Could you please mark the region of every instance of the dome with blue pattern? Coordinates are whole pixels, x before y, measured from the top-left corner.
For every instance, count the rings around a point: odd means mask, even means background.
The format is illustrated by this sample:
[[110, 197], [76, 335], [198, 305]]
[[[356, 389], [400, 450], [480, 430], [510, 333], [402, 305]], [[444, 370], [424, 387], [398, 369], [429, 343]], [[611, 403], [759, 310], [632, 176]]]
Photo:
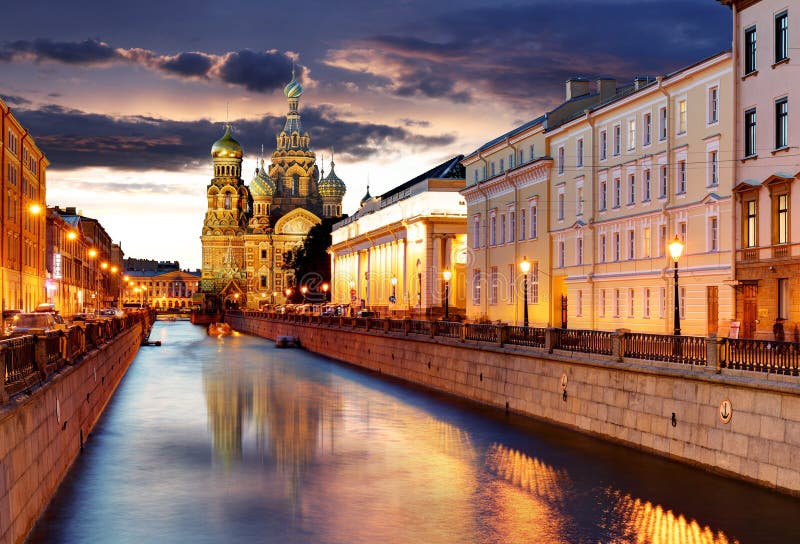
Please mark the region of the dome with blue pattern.
[[335, 163], [331, 160], [331, 168], [330, 173], [318, 184], [318, 189], [320, 196], [324, 197], [337, 198], [341, 199], [344, 195], [346, 191], [346, 187], [344, 183], [334, 172]]
[[262, 158], [261, 164], [261, 168], [256, 170], [257, 171], [250, 183], [250, 192], [253, 198], [264, 197], [272, 197], [275, 192], [275, 184], [268, 176], [264, 166], [264, 162]]
[[303, 94], [303, 89], [301, 85], [295, 78], [294, 69], [292, 75], [292, 80], [285, 86], [284, 91], [286, 98], [298, 98]]

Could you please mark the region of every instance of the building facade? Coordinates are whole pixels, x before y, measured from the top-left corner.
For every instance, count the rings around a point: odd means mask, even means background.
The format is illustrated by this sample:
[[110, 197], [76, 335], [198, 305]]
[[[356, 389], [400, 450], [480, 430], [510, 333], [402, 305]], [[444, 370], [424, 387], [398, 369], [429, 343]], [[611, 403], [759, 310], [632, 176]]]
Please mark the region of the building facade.
[[[444, 313], [446, 290], [448, 311], [454, 316], [464, 314], [467, 257], [466, 238], [466, 204], [459, 192], [464, 186], [464, 170], [460, 163], [464, 156], [457, 156], [377, 197], [371, 197], [368, 190], [357, 212], [333, 226], [331, 252], [332, 258], [332, 302], [348, 305], [356, 309], [368, 309], [391, 315], [423, 315], [438, 317]], [[445, 271], [449, 271], [451, 279], [446, 282]]]
[[150, 270], [135, 269], [126, 271], [127, 283], [123, 290], [122, 301], [127, 304], [145, 303], [159, 311], [182, 310], [189, 310], [195, 305], [194, 296], [199, 290], [201, 271], [166, 270], [162, 269]]
[[0, 200], [0, 225], [2, 229], [0, 240], [0, 284], [2, 288], [2, 309], [30, 310], [46, 299], [45, 285], [46, 235], [45, 205], [46, 197], [46, 171], [49, 163], [29, 132], [19, 122], [4, 102], [0, 99], [0, 179], [2, 183], [2, 196]]
[[741, 325], [741, 337], [768, 339], [773, 338], [773, 326], [779, 318], [783, 320], [787, 339], [797, 341], [800, 336], [800, 222], [792, 218], [792, 210], [800, 209], [800, 130], [791, 123], [793, 116], [791, 106], [800, 102], [800, 73], [791, 54], [800, 50], [800, 10], [795, 3], [775, 0], [722, 0], [733, 12], [734, 60], [733, 66], [736, 96], [733, 138], [735, 173], [735, 211], [737, 224], [734, 234], [736, 278], [736, 319]]
[[256, 309], [260, 301], [268, 297], [276, 303], [285, 300], [284, 290], [295, 284], [294, 272], [286, 268], [284, 257], [301, 246], [310, 229], [324, 218], [341, 216], [341, 202], [345, 192], [345, 185], [334, 172], [334, 162], [328, 177], [320, 176], [315, 154], [310, 147], [310, 136], [302, 127], [299, 110], [299, 100], [304, 90], [294, 77], [284, 90], [289, 107], [284, 128], [276, 137], [276, 148], [267, 167], [262, 159], [248, 187], [241, 177], [243, 150], [232, 136], [228, 125], [224, 136], [212, 146], [214, 176], [207, 188], [208, 209], [205, 216], [201, 237], [202, 251], [202, 271], [200, 291], [206, 298], [205, 305], [241, 305]]

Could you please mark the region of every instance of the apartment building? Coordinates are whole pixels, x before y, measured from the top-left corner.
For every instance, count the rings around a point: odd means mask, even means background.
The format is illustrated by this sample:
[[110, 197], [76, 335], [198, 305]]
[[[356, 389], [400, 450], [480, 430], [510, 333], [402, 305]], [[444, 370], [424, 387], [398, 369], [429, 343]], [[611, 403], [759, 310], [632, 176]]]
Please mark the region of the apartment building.
[[683, 334], [727, 333], [733, 317], [733, 257], [732, 170], [733, 94], [730, 53], [721, 53], [668, 75], [636, 78], [631, 85], [613, 87], [600, 102], [545, 133], [555, 162], [550, 177], [550, 201], [549, 214], [552, 274], [552, 304], [562, 311], [564, 327], [609, 330], [623, 328], [643, 332], [673, 333], [674, 295], [673, 264], [666, 245], [677, 236], [686, 245], [678, 263], [680, 327]]
[[800, 222], [792, 219], [792, 210], [800, 209], [800, 131], [793, 130], [791, 106], [800, 100], [800, 74], [797, 62], [790, 57], [800, 49], [800, 10], [795, 3], [784, 0], [721, 0], [732, 9], [734, 45], [735, 125], [733, 142], [735, 171], [735, 210], [737, 225], [735, 232], [736, 302], [736, 320], [741, 323], [741, 337], [771, 339], [773, 325], [779, 317], [783, 320], [788, 339], [798, 340], [800, 324]]

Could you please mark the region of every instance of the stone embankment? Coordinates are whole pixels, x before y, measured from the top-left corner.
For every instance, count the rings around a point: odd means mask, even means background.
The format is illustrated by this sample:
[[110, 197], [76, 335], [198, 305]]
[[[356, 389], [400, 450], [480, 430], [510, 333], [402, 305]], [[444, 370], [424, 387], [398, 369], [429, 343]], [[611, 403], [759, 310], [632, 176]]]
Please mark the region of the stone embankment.
[[419, 324], [386, 322], [382, 327], [379, 319], [366, 323], [347, 318], [281, 318], [253, 312], [232, 312], [224, 318], [237, 330], [271, 339], [281, 335], [294, 336], [309, 351], [478, 402], [550, 422], [795, 495], [800, 493], [800, 377], [722, 368], [716, 339], [708, 339], [708, 357], [700, 353], [687, 364], [643, 360], [619, 356], [627, 348], [611, 337], [604, 354], [579, 352], [551, 348], [562, 333], [550, 330], [541, 340], [542, 347], [510, 345], [499, 342], [467, 340], [462, 330], [460, 338], [427, 334]]

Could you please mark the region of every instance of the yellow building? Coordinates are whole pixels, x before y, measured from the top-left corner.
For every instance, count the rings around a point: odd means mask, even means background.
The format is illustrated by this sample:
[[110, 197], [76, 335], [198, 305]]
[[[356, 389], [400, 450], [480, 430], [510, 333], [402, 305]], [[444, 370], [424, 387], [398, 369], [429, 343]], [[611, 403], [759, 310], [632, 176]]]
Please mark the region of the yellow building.
[[634, 331], [668, 333], [674, 332], [673, 260], [667, 254], [667, 244], [677, 236], [685, 245], [679, 264], [680, 331], [685, 334], [727, 333], [733, 315], [732, 184], [733, 94], [730, 53], [722, 53], [660, 78], [637, 78], [632, 85], [616, 87], [615, 93], [591, 108], [547, 132], [548, 144], [555, 161], [550, 180], [551, 205], [549, 211], [553, 306], [566, 309], [563, 323], [570, 327], [607, 330], [626, 328]]
[[[378, 197], [371, 197], [368, 190], [361, 202], [361, 208], [351, 216], [334, 225], [332, 233], [332, 302], [351, 305], [355, 309], [368, 309], [395, 315], [424, 315], [436, 317], [444, 312], [446, 290], [448, 294], [448, 308], [452, 315], [463, 315], [465, 306], [466, 236], [466, 206], [459, 192], [464, 186], [464, 170], [460, 163], [462, 155], [445, 162]], [[446, 281], [446, 270], [452, 276]]]
[[148, 303], [150, 307], [163, 311], [186, 309], [193, 307], [193, 296], [199, 290], [200, 276], [199, 272], [194, 272], [178, 270], [127, 270], [125, 276], [128, 282], [123, 292], [124, 303]]
[[31, 310], [38, 304], [45, 301], [47, 296], [45, 291], [46, 233], [46, 172], [49, 162], [41, 151], [28, 131], [19, 122], [4, 102], [0, 98], [0, 179], [2, 183], [2, 197], [0, 201], [0, 224], [2, 228], [2, 254], [0, 258], [0, 284], [2, 288], [2, 309], [12, 309]]
[[284, 289], [295, 284], [294, 271], [284, 267], [284, 255], [301, 247], [310, 229], [321, 221], [320, 217], [337, 217], [341, 215], [341, 203], [346, 187], [335, 173], [333, 160], [329, 175], [321, 179], [314, 152], [310, 150], [310, 135], [302, 129], [298, 106], [303, 89], [294, 77], [284, 90], [289, 106], [284, 128], [276, 137], [277, 146], [269, 166], [265, 166], [263, 158], [248, 187], [244, 182], [241, 170], [243, 154], [242, 146], [232, 137], [229, 125], [222, 138], [213, 144], [212, 152], [214, 176], [207, 188], [207, 209], [201, 234], [202, 252], [202, 273], [200, 290], [208, 307], [235, 304], [256, 309], [262, 300], [284, 301]]

